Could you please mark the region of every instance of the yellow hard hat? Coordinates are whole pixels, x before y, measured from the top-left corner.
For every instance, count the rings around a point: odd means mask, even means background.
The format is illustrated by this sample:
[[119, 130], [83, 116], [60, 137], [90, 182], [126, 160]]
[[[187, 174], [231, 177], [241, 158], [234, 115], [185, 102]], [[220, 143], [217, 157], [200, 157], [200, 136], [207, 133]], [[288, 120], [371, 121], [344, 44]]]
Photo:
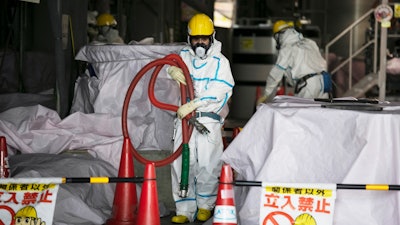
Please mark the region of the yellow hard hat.
[[279, 20], [275, 22], [273, 26], [273, 34], [277, 33], [283, 30], [284, 29], [291, 27], [293, 27], [293, 22], [287, 22], [283, 20]]
[[23, 217], [28, 218], [37, 218], [37, 214], [35, 208], [31, 206], [27, 206], [21, 209], [15, 214], [15, 218], [19, 218]]
[[294, 224], [295, 225], [316, 225], [316, 221], [315, 221], [314, 217], [307, 213], [303, 213], [296, 217]]
[[214, 33], [214, 29], [213, 22], [210, 17], [209, 17], [205, 14], [197, 14], [191, 18], [188, 24], [188, 35], [193, 36], [209, 36], [213, 34]]
[[97, 18], [97, 26], [113, 26], [117, 25], [117, 21], [115, 20], [114, 16], [108, 13], [104, 13], [100, 15]]

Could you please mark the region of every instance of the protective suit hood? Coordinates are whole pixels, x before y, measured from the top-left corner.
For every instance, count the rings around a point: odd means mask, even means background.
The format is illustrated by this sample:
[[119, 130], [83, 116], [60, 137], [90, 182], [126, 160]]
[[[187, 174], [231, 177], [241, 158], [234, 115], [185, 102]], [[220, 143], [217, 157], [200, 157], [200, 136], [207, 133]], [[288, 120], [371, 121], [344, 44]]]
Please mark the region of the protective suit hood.
[[288, 28], [280, 37], [281, 48], [283, 48], [287, 46], [289, 46], [299, 41], [304, 40], [304, 38], [302, 34], [298, 32], [294, 29], [292, 28]]

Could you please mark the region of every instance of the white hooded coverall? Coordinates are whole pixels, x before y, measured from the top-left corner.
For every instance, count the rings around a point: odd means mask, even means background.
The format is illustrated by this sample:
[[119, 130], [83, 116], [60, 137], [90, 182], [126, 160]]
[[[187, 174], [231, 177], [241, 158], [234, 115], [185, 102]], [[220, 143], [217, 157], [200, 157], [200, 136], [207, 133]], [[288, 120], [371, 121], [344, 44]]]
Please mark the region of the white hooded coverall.
[[[197, 120], [201, 123], [206, 126], [210, 133], [206, 134], [202, 134], [194, 128], [189, 142], [190, 160], [188, 196], [184, 198], [179, 197], [180, 190], [181, 170], [181, 156], [176, 159], [172, 164], [171, 176], [173, 197], [176, 204], [176, 214], [187, 216], [192, 223], [195, 219], [198, 208], [211, 210], [214, 208], [218, 189], [218, 178], [220, 174], [222, 163], [220, 159], [223, 152], [222, 129], [223, 122], [228, 112], [228, 101], [231, 96], [234, 83], [229, 61], [221, 52], [221, 42], [214, 39], [214, 42], [209, 49], [205, 59], [201, 59], [195, 54], [190, 45], [187, 46], [181, 50], [180, 55], [187, 66], [189, 70], [193, 83], [195, 98], [199, 98], [202, 102], [202, 105], [196, 109], [196, 112], [213, 112], [222, 116], [220, 121], [207, 117], [198, 117]], [[182, 142], [182, 120], [176, 119], [175, 125], [174, 150], [176, 151]]]
[[306, 85], [299, 92], [294, 95], [305, 98], [327, 98], [330, 96], [326, 91], [324, 94], [324, 84], [323, 77], [321, 74], [322, 71], [327, 71], [326, 66], [326, 62], [322, 56], [316, 43], [312, 40], [303, 37], [303, 35], [292, 28], [289, 28], [280, 35], [279, 40], [281, 44], [281, 48], [279, 49], [277, 61], [273, 68], [272, 68], [266, 81], [265, 96], [270, 96], [275, 90], [284, 76], [286, 77], [290, 85], [294, 85], [303, 77], [310, 74], [318, 74], [306, 80]]

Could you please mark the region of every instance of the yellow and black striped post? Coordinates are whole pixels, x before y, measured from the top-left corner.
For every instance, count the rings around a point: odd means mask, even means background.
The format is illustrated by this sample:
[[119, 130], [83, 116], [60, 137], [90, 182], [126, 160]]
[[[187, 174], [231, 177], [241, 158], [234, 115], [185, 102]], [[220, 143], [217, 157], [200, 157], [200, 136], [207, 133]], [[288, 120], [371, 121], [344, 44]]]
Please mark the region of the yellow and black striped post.
[[135, 183], [141, 183], [145, 180], [144, 179], [143, 177], [63, 177], [62, 179], [62, 183], [89, 183], [96, 184], [115, 183], [120, 183], [124, 182]]

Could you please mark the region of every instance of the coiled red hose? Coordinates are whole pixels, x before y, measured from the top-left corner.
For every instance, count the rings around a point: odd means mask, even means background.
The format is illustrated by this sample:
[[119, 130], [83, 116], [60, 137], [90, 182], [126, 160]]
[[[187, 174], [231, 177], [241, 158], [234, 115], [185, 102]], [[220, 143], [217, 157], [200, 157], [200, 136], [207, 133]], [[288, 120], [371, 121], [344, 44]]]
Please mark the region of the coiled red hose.
[[[153, 105], [161, 109], [168, 110], [176, 112], [178, 110], [178, 106], [160, 102], [155, 98], [154, 91], [156, 79], [160, 71], [164, 65], [168, 65], [180, 67], [184, 73], [187, 85], [180, 85], [181, 99], [182, 106], [187, 102], [187, 97], [192, 100], [194, 97], [194, 93], [193, 84], [187, 67], [179, 55], [175, 54], [170, 54], [163, 58], [154, 60], [143, 67], [137, 74], [131, 82], [126, 94], [123, 106], [122, 115], [122, 129], [124, 138], [130, 138], [127, 123], [128, 108], [132, 94], [138, 82], [151, 68], [155, 67], [149, 83], [148, 94], [150, 100]], [[185, 118], [182, 119], [182, 143], [179, 148], [171, 155], [164, 159], [156, 161], [149, 160], [140, 155], [132, 145], [133, 155], [141, 164], [154, 163], [156, 167], [161, 167], [170, 164], [178, 157], [179, 157], [182, 151], [182, 144], [184, 143], [188, 143], [193, 130], [193, 126], [188, 124], [188, 120]], [[194, 116], [194, 112], [192, 112], [191, 116]]]

